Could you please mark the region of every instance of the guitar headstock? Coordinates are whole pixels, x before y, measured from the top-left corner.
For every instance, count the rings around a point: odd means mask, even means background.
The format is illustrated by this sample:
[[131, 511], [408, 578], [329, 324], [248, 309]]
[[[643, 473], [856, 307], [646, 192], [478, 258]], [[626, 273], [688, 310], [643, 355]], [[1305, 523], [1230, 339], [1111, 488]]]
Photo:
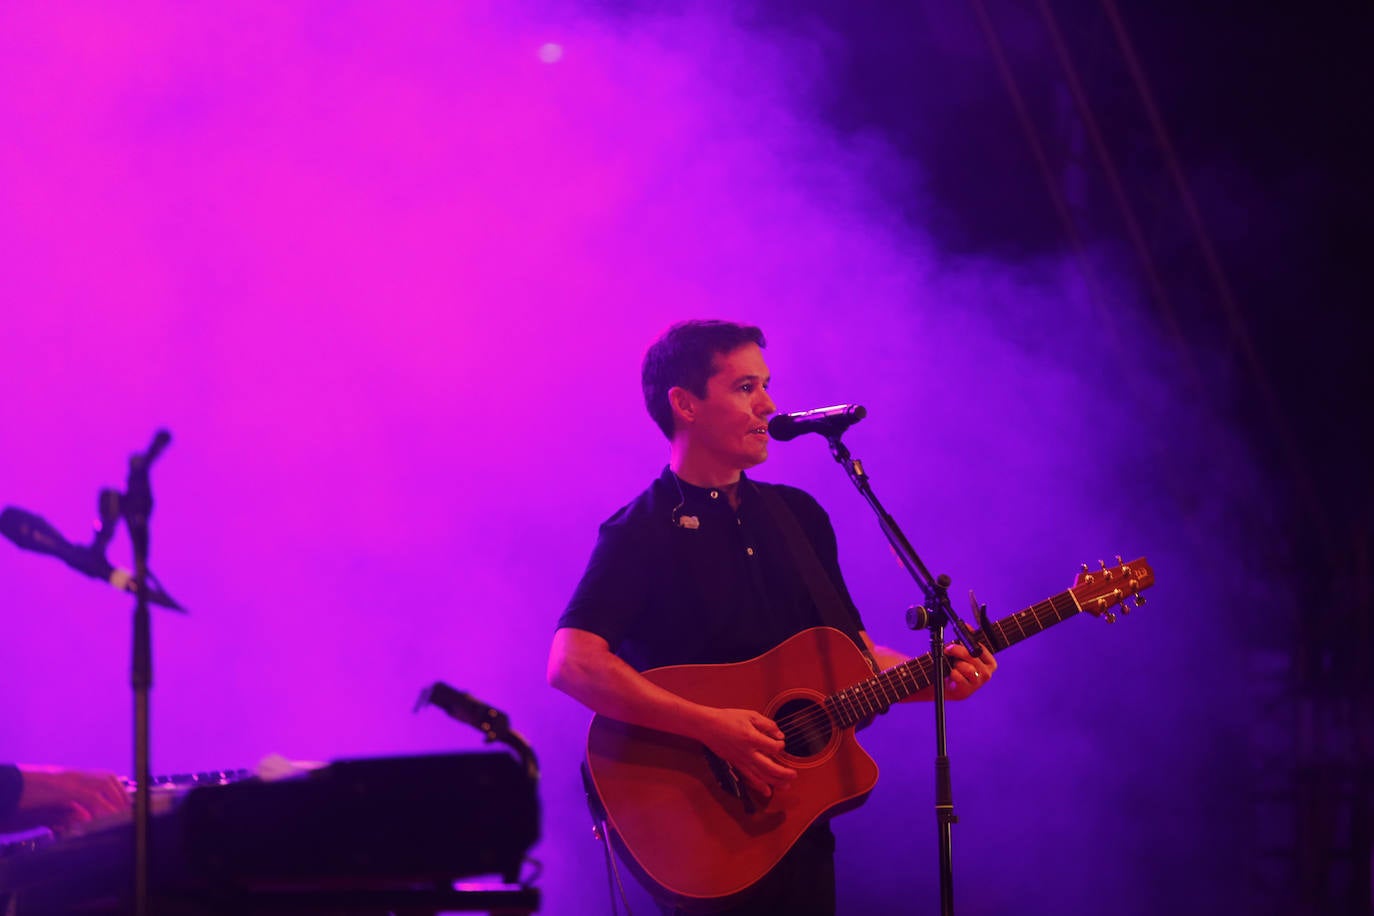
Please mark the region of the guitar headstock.
[[[1145, 603], [1144, 597], [1139, 595], [1140, 591], [1154, 584], [1154, 575], [1145, 557], [1125, 564], [1118, 554], [1115, 565], [1110, 566], [1099, 560], [1100, 570], [1090, 570], [1087, 564], [1083, 564], [1082, 571], [1078, 574], [1070, 591], [1083, 611], [1103, 618], [1110, 623], [1115, 623], [1116, 614], [1112, 609], [1119, 604], [1123, 615]], [[1128, 599], [1133, 599], [1134, 605], [1128, 603]]]

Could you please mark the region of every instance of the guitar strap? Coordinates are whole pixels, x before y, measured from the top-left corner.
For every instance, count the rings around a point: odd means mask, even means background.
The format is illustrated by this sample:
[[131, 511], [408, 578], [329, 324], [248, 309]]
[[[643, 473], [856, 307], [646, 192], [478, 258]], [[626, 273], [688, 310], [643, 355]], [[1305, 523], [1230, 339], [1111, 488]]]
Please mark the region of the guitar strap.
[[824, 624], [845, 633], [861, 651], [875, 672], [880, 669], [863, 641], [853, 618], [830, 578], [823, 568], [813, 545], [793, 513], [779, 493], [771, 486], [756, 484], [754, 489], [766, 511], [783, 535], [796, 566], [800, 572], [814, 603], [819, 610]]

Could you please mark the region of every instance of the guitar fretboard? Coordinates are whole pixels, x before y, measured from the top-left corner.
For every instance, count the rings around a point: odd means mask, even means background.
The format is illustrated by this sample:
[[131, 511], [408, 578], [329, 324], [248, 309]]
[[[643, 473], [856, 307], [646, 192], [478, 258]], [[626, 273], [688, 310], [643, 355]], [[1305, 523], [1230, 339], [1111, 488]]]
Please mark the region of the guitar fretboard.
[[[884, 712], [896, 703], [932, 685], [934, 681], [937, 659], [931, 652], [895, 666], [828, 697], [823, 704], [832, 721], [840, 728], [850, 727], [878, 713]], [[1066, 591], [992, 623], [987, 634], [977, 630], [974, 637], [990, 644], [999, 651], [1040, 632], [1077, 614], [1081, 609], [1071, 591]]]

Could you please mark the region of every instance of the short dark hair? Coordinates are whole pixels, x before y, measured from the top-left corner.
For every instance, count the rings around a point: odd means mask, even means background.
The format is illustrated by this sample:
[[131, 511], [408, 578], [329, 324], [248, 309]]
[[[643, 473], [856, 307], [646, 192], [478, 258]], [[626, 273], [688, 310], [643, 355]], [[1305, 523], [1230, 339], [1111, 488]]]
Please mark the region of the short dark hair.
[[673, 437], [674, 423], [667, 392], [674, 387], [681, 387], [700, 397], [706, 397], [708, 380], [715, 371], [715, 357], [751, 343], [766, 347], [763, 333], [758, 327], [719, 320], [687, 320], [672, 325], [650, 346], [643, 360], [641, 378], [645, 405], [651, 417], [669, 439]]

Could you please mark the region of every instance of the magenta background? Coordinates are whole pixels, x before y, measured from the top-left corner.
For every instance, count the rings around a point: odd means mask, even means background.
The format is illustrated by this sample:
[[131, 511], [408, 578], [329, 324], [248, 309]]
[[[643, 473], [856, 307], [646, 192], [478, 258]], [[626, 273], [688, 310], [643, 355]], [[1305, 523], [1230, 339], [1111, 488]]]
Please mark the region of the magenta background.
[[[1223, 902], [1232, 879], [1223, 838], [1246, 827], [1230, 792], [1243, 702], [1225, 632], [1207, 626], [1222, 605], [1282, 597], [1278, 571], [1243, 548], [1277, 539], [1260, 472], [1215, 405], [1189, 398], [1132, 280], [1113, 282], [1109, 310], [1086, 304], [1069, 260], [953, 257], [907, 218], [924, 205], [923, 177], [875, 135], [831, 133], [808, 114], [834, 51], [822, 40], [763, 38], [705, 12], [628, 20], [495, 4], [192, 7], [152, 2], [133, 6], [16, 4], [0, 13], [0, 501], [41, 513], [76, 541], [87, 538], [99, 487], [122, 484], [126, 459], [164, 425], [175, 439], [154, 470], [153, 568], [192, 614], [155, 616], [154, 762], [157, 773], [253, 765], [269, 751], [309, 760], [479, 748], [479, 736], [436, 712], [409, 713], [419, 689], [439, 678], [505, 709], [544, 763], [543, 887], [548, 913], [606, 912], [601, 854], [590, 838], [575, 770], [588, 713], [543, 684], [547, 641], [602, 521], [661, 469], [667, 449], [639, 402], [637, 363], [651, 338], [682, 316], [724, 316], [764, 326], [776, 400], [786, 410], [852, 400], [871, 413], [846, 439], [928, 564], [1005, 615], [1067, 587], [1080, 561], [1147, 554], [1160, 578], [1147, 606], [1114, 628], [1077, 619], [1009, 653], [991, 689], [951, 711], [961, 912], [1086, 912], [1151, 913]], [[5, 635], [0, 642], [0, 757], [130, 771], [129, 600], [48, 560], [0, 545]], [[842, 913], [936, 909], [929, 708], [891, 714], [863, 737], [884, 773], [872, 802], [839, 822]], [[901, 616], [917, 597], [820, 439], [777, 445], [759, 477], [806, 486], [831, 510], [851, 590], [879, 642], [919, 651]], [[1223, 404], [1237, 383], [1221, 372], [1206, 382]], [[1125, 256], [1107, 246], [1093, 253], [1109, 276]], [[900, 202], [878, 191], [907, 170]], [[552, 64], [538, 53], [550, 41], [564, 49]], [[130, 562], [122, 532], [111, 558]]]

